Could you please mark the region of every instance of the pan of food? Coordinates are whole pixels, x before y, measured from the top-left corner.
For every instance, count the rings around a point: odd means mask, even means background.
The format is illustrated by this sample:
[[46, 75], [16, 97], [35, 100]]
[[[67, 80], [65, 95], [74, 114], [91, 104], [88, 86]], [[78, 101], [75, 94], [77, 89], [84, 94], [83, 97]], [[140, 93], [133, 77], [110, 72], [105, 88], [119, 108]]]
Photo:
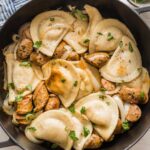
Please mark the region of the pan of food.
[[23, 149], [34, 150], [60, 149], [69, 150], [73, 149], [78, 150], [88, 149], [117, 150], [129, 149], [133, 145], [146, 133], [150, 126], [150, 109], [149, 94], [150, 82], [149, 78], [150, 64], [150, 29], [140, 17], [138, 13], [150, 10], [150, 7], [143, 8], [132, 10], [119, 0], [80, 0], [33, 0], [19, 10], [9, 18], [0, 31], [0, 91], [0, 102], [1, 106], [0, 113], [0, 124], [9, 136], [10, 140], [0, 143], [0, 148], [11, 145], [16, 144]]

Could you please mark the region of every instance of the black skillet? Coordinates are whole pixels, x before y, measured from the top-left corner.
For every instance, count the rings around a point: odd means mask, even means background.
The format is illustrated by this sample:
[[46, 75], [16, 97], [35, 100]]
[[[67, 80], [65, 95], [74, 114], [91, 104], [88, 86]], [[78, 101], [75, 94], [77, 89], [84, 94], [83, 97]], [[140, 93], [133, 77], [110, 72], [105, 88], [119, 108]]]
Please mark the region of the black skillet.
[[[30, 21], [34, 16], [41, 12], [48, 10], [57, 9], [57, 8], [68, 9], [65, 7], [69, 4], [74, 5], [81, 9], [83, 8], [84, 4], [89, 4], [94, 6], [98, 8], [104, 17], [109, 17], [116, 18], [120, 20], [126, 24], [134, 35], [137, 41], [142, 57], [143, 62], [143, 66], [147, 68], [150, 72], [150, 29], [139, 16], [138, 12], [150, 11], [150, 7], [142, 9], [137, 9], [136, 11], [132, 10], [120, 1], [116, 0], [33, 0], [19, 10], [13, 15], [11, 16], [2, 28], [0, 32], [0, 50], [9, 43], [11, 42], [11, 37], [13, 33], [16, 33], [20, 26], [26, 22]], [[136, 123], [130, 131], [126, 133], [115, 138], [113, 142], [106, 144], [101, 148], [104, 150], [119, 150], [128, 149], [138, 141], [146, 132], [150, 126], [150, 102], [141, 108], [143, 113], [140, 121]], [[11, 117], [9, 117], [0, 109], [0, 123], [3, 128], [6, 132], [12, 139], [6, 142], [0, 143], [0, 148], [11, 145], [14, 145], [14, 142], [22, 148], [30, 150], [43, 150], [50, 149], [49, 144], [45, 143], [41, 145], [34, 144], [27, 140], [23, 133], [18, 130], [11, 122]], [[6, 94], [2, 87], [3, 83], [3, 63], [2, 63], [4, 59], [1, 50], [0, 53], [0, 105], [2, 105], [4, 99]]]

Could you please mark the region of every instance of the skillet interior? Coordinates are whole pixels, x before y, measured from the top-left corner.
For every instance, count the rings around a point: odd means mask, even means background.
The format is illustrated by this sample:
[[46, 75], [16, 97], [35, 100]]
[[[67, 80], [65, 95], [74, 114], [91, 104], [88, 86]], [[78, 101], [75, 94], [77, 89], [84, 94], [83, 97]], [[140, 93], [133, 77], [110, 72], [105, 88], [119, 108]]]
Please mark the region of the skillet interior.
[[[31, 20], [35, 15], [43, 11], [48, 10], [60, 8], [65, 9], [68, 4], [74, 5], [79, 8], [83, 8], [83, 5], [87, 3], [97, 7], [99, 9], [103, 16], [116, 18], [120, 20], [126, 24], [134, 35], [136, 39], [142, 56], [143, 66], [147, 68], [150, 72], [150, 51], [149, 53], [150, 46], [149, 42], [150, 36], [150, 30], [139, 17], [136, 13], [131, 10], [126, 6], [120, 2], [116, 0], [95, 0], [93, 4], [93, 0], [57, 0], [53, 1], [47, 0], [34, 0], [28, 4], [18, 11], [9, 19], [0, 32], [0, 49], [6, 45], [11, 42], [11, 35], [17, 31], [20, 26], [26, 22]], [[150, 101], [147, 105], [143, 106], [142, 110], [143, 114], [139, 122], [137, 122], [133, 128], [128, 132], [115, 138], [115, 140], [109, 144], [105, 144], [102, 149], [109, 150], [121, 150], [129, 147], [138, 141], [144, 134], [148, 129], [150, 125], [150, 118], [149, 120], [150, 112]], [[32, 143], [28, 141], [25, 137], [16, 127], [11, 124], [11, 118], [6, 115], [1, 109], [0, 112], [0, 121], [4, 127], [8, 132], [23, 148], [31, 150], [36, 149], [40, 150], [44, 150], [50, 145], [46, 144], [42, 145], [37, 145]], [[2, 89], [3, 81], [3, 58], [1, 50], [0, 52], [0, 104], [1, 106], [4, 98], [5, 98], [6, 92]]]

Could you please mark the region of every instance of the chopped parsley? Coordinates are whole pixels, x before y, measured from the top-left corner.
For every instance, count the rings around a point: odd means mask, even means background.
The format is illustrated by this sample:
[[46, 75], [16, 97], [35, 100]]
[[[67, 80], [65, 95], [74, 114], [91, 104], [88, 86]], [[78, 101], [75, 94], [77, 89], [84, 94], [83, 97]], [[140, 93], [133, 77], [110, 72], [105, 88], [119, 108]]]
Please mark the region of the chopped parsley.
[[120, 48], [124, 47], [123, 46], [123, 41], [120, 41], [119, 44]]
[[71, 113], [75, 113], [75, 107], [73, 103], [69, 108], [68, 108]]
[[114, 38], [110, 32], [109, 32], [107, 36], [107, 41], [110, 41], [114, 39]]
[[110, 105], [110, 102], [106, 102], [107, 105]]
[[126, 119], [122, 124], [122, 126], [124, 130], [124, 131], [128, 131], [130, 128], [130, 124]]
[[23, 96], [19, 94], [20, 95], [18, 95], [15, 97], [15, 101], [18, 102], [22, 101], [23, 97]]
[[103, 88], [101, 88], [100, 91], [103, 92], [107, 91], [107, 89]]
[[141, 101], [144, 101], [145, 97], [145, 93], [143, 91], [140, 93], [140, 97]]
[[130, 52], [133, 52], [134, 50], [130, 41], [128, 47]]
[[88, 44], [90, 40], [89, 39], [85, 39], [84, 41], [85, 45], [87, 42]]
[[58, 145], [54, 143], [54, 144], [51, 145], [51, 149], [55, 149], [59, 146]]
[[36, 129], [35, 127], [29, 127], [26, 129], [33, 131], [33, 132], [37, 130]]
[[28, 61], [22, 61], [20, 64], [20, 66], [27, 67], [31, 67], [31, 63]]
[[55, 19], [56, 18], [50, 17], [50, 21], [54, 21]]
[[131, 63], [131, 60], [129, 60], [129, 63]]
[[72, 15], [78, 19], [82, 20], [83, 21], [87, 21], [88, 20], [88, 16], [81, 11], [82, 10], [77, 9], [73, 9], [72, 11]]
[[8, 88], [15, 89], [15, 87], [14, 83], [8, 83]]
[[61, 82], [64, 83], [66, 82], [66, 79], [61, 79]]
[[30, 84], [26, 86], [26, 89], [30, 91], [32, 91], [32, 84], [31, 86]]
[[28, 115], [27, 113], [25, 117], [27, 121], [30, 121], [34, 119], [35, 118], [35, 114], [33, 113], [28, 113]]
[[84, 137], [87, 137], [89, 135], [90, 131], [88, 128], [84, 127], [83, 128], [83, 133]]
[[100, 32], [97, 32], [98, 35], [104, 35]]
[[75, 81], [74, 83], [74, 87], [76, 87], [78, 85], [78, 81]]
[[33, 47], [37, 49], [41, 47], [42, 43], [42, 41], [36, 41], [33, 46]]
[[84, 106], [83, 105], [80, 111], [81, 114], [85, 114], [86, 110], [86, 107]]
[[71, 130], [73, 131], [70, 131], [69, 136], [73, 141], [77, 141], [78, 139], [76, 136], [76, 135], [75, 131]]
[[142, 70], [142, 68], [137, 68], [137, 69], [140, 73]]
[[107, 97], [104, 95], [99, 95], [99, 98], [103, 100]]

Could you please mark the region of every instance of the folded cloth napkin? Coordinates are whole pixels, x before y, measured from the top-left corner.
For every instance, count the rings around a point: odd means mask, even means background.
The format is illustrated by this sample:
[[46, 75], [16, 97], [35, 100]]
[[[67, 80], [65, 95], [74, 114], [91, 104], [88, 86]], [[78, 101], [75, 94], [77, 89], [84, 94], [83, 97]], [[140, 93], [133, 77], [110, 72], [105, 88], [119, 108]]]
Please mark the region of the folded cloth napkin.
[[25, 4], [29, 2], [30, 1], [32, 0], [0, 0], [0, 28], [5, 22], [14, 12]]

